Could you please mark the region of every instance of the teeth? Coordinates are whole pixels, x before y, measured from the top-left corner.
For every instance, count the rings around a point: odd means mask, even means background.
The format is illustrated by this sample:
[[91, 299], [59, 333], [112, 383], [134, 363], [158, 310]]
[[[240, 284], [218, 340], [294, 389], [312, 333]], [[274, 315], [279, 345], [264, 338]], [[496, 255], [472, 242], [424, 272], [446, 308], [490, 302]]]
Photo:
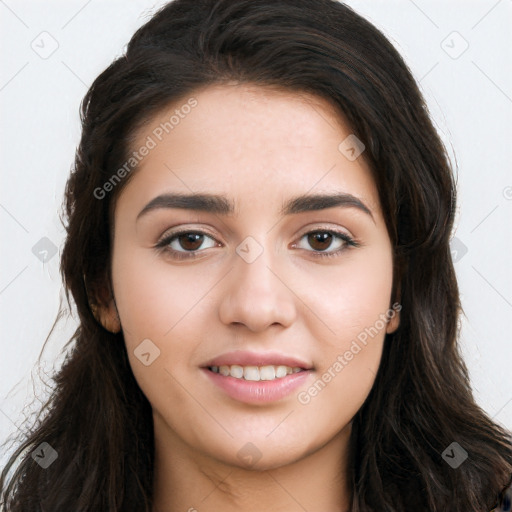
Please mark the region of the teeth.
[[274, 380], [278, 378], [282, 378], [293, 373], [297, 373], [304, 370], [299, 367], [290, 367], [282, 365], [270, 365], [259, 367], [255, 366], [225, 365], [219, 366], [211, 366], [210, 370], [216, 373], [219, 373], [224, 376], [229, 376], [240, 379], [244, 379], [250, 381], [267, 381]]
[[242, 378], [244, 375], [244, 369], [242, 366], [236, 365], [232, 365], [230, 371], [232, 377], [238, 378]]
[[276, 369], [272, 366], [264, 366], [259, 369], [259, 372], [260, 380], [274, 380], [276, 377]]
[[288, 373], [287, 371], [288, 367], [284, 366], [277, 366], [275, 371], [275, 375], [277, 378], [281, 378], [287, 375]]
[[243, 368], [243, 376], [245, 380], [258, 381], [260, 380], [260, 372], [258, 368], [259, 367], [252, 366], [248, 366]]

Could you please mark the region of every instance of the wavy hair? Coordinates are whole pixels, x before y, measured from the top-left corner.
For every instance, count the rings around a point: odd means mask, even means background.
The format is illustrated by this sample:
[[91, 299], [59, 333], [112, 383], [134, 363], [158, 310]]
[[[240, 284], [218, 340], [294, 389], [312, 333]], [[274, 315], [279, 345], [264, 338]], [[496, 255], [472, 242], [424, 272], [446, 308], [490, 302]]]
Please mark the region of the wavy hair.
[[[66, 237], [61, 259], [61, 272], [69, 308], [71, 294], [78, 316], [78, 328], [66, 346], [66, 358], [54, 378], [54, 390], [30, 430], [3, 469], [0, 485], [2, 504], [8, 512], [151, 511], [154, 453], [151, 406], [139, 387], [130, 368], [122, 333], [112, 335], [94, 319], [88, 298], [100, 302], [111, 285], [110, 276], [113, 216], [116, 200], [136, 168], [102, 199], [95, 194], [129, 158], [136, 131], [159, 111], [209, 85], [233, 82], [282, 87], [297, 94], [312, 93], [325, 99], [343, 115], [366, 148], [363, 155], [373, 172], [393, 249], [395, 269], [394, 296], [402, 304], [401, 325], [395, 333], [386, 336], [381, 363], [372, 390], [353, 420], [350, 459], [351, 512], [389, 511], [400, 512], [489, 511], [512, 473], [512, 435], [490, 418], [474, 401], [467, 370], [458, 347], [459, 294], [449, 244], [455, 209], [455, 183], [449, 159], [412, 74], [394, 47], [379, 30], [343, 3], [329, 0], [176, 0], [159, 9], [133, 36], [123, 54], [98, 76], [86, 94], [81, 105], [82, 135], [65, 192]], [[469, 458], [455, 470], [442, 459], [442, 452], [455, 441], [468, 452]], [[43, 441], [58, 452], [58, 458], [44, 470], [29, 455]]]

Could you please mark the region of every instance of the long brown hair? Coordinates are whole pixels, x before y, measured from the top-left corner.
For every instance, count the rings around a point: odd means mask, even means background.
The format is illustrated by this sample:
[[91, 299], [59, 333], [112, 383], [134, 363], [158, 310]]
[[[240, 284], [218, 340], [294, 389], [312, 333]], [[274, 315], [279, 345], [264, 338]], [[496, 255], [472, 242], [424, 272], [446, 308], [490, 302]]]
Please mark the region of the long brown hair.
[[[136, 169], [102, 197], [97, 193], [128, 160], [135, 131], [159, 110], [211, 84], [233, 81], [279, 86], [298, 93], [307, 92], [327, 99], [345, 118], [366, 147], [364, 155], [373, 171], [395, 256], [395, 295], [402, 305], [400, 329], [386, 337], [381, 364], [372, 390], [354, 419], [351, 442], [351, 511], [489, 511], [512, 473], [512, 438], [474, 402], [467, 371], [458, 348], [459, 295], [449, 245], [455, 209], [455, 186], [449, 161], [412, 74], [393, 46], [375, 27], [344, 4], [330, 0], [175, 0], [162, 8], [134, 34], [125, 53], [97, 77], [84, 98], [81, 109], [82, 135], [65, 195], [66, 239], [60, 266], [69, 308], [71, 293], [80, 320], [62, 367], [55, 376], [55, 389], [27, 438], [22, 441], [3, 471], [0, 483], [2, 502], [8, 511], [151, 511], [154, 449], [151, 407], [132, 374], [122, 335], [108, 332], [94, 319], [88, 299], [110, 283], [112, 221], [116, 199]], [[30, 453], [45, 441], [59, 456], [46, 470], [34, 462]], [[441, 455], [455, 441], [469, 456], [458, 468], [451, 467]]]

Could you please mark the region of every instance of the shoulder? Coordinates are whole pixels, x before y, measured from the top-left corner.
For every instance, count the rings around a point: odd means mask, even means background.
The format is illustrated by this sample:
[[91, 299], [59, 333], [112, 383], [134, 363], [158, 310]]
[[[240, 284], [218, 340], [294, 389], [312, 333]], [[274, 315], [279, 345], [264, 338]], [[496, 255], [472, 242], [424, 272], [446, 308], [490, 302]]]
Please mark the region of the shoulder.
[[497, 506], [489, 512], [512, 512], [512, 477], [508, 484], [499, 495]]

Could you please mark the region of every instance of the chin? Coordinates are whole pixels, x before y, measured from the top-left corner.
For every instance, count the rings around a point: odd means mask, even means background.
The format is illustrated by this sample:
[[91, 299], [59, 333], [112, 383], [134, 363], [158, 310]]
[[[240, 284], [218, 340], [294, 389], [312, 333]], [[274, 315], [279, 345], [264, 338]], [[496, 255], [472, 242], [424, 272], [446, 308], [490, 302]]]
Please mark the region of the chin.
[[244, 460], [238, 457], [225, 462], [229, 464], [243, 470], [260, 472], [274, 470], [289, 465], [301, 459], [300, 457], [296, 458], [292, 457], [288, 454], [286, 458], [280, 457], [268, 457], [262, 456], [259, 460], [255, 461]]

